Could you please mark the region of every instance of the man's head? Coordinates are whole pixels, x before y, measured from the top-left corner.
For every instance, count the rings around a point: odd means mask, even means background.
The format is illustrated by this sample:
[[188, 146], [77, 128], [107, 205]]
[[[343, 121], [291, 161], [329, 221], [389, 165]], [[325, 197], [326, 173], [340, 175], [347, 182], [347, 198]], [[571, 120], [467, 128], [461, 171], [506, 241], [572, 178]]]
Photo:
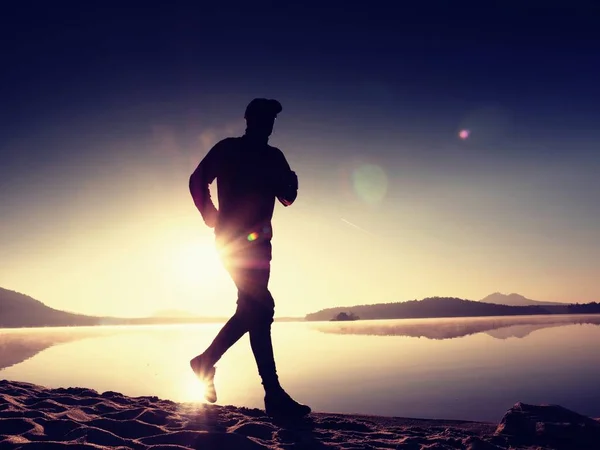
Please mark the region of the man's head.
[[245, 117], [247, 125], [247, 132], [254, 135], [267, 138], [271, 135], [276, 117], [282, 110], [282, 106], [277, 100], [261, 98], [256, 98], [249, 103], [245, 112]]

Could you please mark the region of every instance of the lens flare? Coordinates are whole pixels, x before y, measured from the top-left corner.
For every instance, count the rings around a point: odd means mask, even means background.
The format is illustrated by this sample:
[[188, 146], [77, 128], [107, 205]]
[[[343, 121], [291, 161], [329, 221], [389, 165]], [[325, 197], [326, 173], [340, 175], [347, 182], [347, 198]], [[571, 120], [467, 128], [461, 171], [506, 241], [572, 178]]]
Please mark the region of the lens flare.
[[470, 130], [466, 129], [464, 129], [460, 131], [459, 134], [460, 139], [465, 140], [470, 136]]
[[372, 164], [366, 164], [355, 169], [352, 175], [352, 179], [354, 190], [358, 197], [367, 203], [372, 204], [380, 203], [383, 199], [387, 191], [388, 183], [388, 179], [386, 173], [380, 166]]
[[252, 232], [247, 236], [247, 240], [251, 242], [256, 240], [257, 238], [258, 240], [259, 234], [256, 232]]

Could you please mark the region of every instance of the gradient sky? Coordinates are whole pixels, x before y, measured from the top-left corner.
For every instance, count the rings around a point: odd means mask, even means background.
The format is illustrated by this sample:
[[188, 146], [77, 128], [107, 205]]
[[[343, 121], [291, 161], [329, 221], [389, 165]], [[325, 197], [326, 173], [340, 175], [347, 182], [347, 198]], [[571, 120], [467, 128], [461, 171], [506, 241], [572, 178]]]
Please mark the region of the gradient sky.
[[600, 127], [600, 39], [598, 6], [569, 9], [510, 7], [369, 7], [369, 2], [326, 2], [329, 7], [282, 3], [275, 9], [258, 8], [253, 1], [241, 6], [170, 6], [109, 7], [105, 2], [92, 6], [81, 3], [62, 10], [52, 6], [4, 6], [1, 16], [0, 129], [0, 286], [26, 293], [53, 307], [88, 314], [142, 316], [166, 309], [180, 309], [213, 316], [229, 315], [235, 309], [235, 289], [216, 259], [211, 230], [205, 227], [188, 193], [188, 177], [209, 148], [221, 138], [244, 133], [243, 110], [252, 97], [276, 97], [284, 105], [271, 142], [283, 150], [301, 182], [298, 200], [291, 208], [276, 207], [272, 288], [279, 316], [300, 315], [330, 306], [400, 301], [436, 295], [478, 299], [494, 291], [517, 292], [540, 301], [600, 301]]

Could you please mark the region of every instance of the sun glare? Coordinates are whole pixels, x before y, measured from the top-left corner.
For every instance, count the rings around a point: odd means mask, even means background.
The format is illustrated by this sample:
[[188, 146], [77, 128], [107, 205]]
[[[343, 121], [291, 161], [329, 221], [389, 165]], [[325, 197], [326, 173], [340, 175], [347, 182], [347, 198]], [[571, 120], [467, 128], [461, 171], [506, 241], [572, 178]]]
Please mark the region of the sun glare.
[[194, 386], [191, 390], [190, 396], [196, 401], [200, 401], [204, 402], [204, 400], [206, 389], [206, 384], [203, 382], [199, 380], [198, 379]]
[[199, 281], [214, 280], [222, 275], [223, 270], [221, 262], [214, 244], [210, 239], [199, 237], [189, 241], [179, 241], [173, 248], [172, 258], [170, 264], [174, 277], [178, 282], [186, 284], [192, 284]]
[[205, 397], [205, 393], [206, 387], [205, 383], [200, 380], [194, 376], [190, 376], [186, 383], [182, 383], [181, 388], [181, 398], [185, 400], [183, 401], [197, 403], [206, 403]]
[[203, 316], [216, 316], [223, 315], [223, 311], [218, 311], [219, 303], [214, 300], [223, 295], [231, 295], [227, 289], [232, 289], [226, 270], [223, 266], [216, 249], [213, 236], [185, 232], [173, 233], [170, 239], [165, 239], [164, 245], [165, 251], [162, 263], [163, 271], [162, 276], [167, 286], [164, 293], [164, 302], [173, 304], [175, 309], [181, 309], [185, 311]]

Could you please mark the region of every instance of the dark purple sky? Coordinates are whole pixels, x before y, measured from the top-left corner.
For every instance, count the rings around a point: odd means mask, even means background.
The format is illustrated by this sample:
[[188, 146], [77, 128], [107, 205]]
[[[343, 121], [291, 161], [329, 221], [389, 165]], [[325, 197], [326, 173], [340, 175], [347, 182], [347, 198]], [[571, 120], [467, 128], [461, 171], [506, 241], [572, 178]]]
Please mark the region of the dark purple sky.
[[[251, 2], [225, 7], [190, 1], [186, 7], [140, 1], [139, 6], [91, 6], [81, 2], [58, 7], [59, 2], [14, 3], [0, 12], [0, 192], [0, 260], [21, 262], [19, 268], [0, 274], [0, 286], [23, 286], [27, 261], [33, 261], [38, 243], [64, 242], [93, 224], [134, 220], [128, 213], [158, 214], [165, 211], [165, 202], [147, 202], [152, 193], [177, 195], [187, 203], [187, 175], [216, 139], [243, 131], [242, 114], [247, 101], [261, 96], [278, 98], [285, 106], [273, 138], [299, 173], [307, 214], [322, 214], [401, 234], [417, 229], [435, 239], [483, 251], [487, 244], [517, 245], [532, 266], [557, 257], [573, 270], [580, 264], [589, 272], [599, 261], [600, 182], [597, 175], [600, 164], [600, 82], [600, 8], [592, 2], [573, 2], [562, 8], [518, 6], [518, 2], [479, 2], [477, 6], [457, 7], [454, 2], [433, 2], [428, 7], [404, 6], [406, 2], [389, 2], [389, 6], [371, 6], [375, 2], [321, 2], [329, 6], [277, 2], [270, 9]], [[377, 173], [359, 171], [366, 164], [383, 170], [386, 179], [385, 194], [374, 207], [364, 190], [377, 190]], [[589, 284], [569, 278], [564, 292], [552, 298], [567, 300], [571, 287]], [[481, 296], [504, 288], [498, 280], [480, 289]], [[343, 171], [354, 174], [354, 193], [344, 187]], [[587, 289], [578, 293], [587, 300], [600, 297], [600, 290]], [[537, 291], [529, 285], [529, 297], [552, 296], [549, 289]], [[451, 224], [453, 231], [435, 229], [430, 220]], [[457, 287], [449, 293], [443, 285], [435, 294], [464, 295]], [[561, 242], [562, 253], [549, 251], [547, 243]], [[410, 298], [423, 291], [416, 288], [397, 295]], [[542, 274], [556, 273], [544, 265], [535, 286], [543, 282]], [[462, 128], [472, 132], [465, 142], [457, 137]], [[506, 257], [506, 266], [519, 257], [517, 251]], [[464, 236], [479, 236], [481, 240], [473, 243]]]

